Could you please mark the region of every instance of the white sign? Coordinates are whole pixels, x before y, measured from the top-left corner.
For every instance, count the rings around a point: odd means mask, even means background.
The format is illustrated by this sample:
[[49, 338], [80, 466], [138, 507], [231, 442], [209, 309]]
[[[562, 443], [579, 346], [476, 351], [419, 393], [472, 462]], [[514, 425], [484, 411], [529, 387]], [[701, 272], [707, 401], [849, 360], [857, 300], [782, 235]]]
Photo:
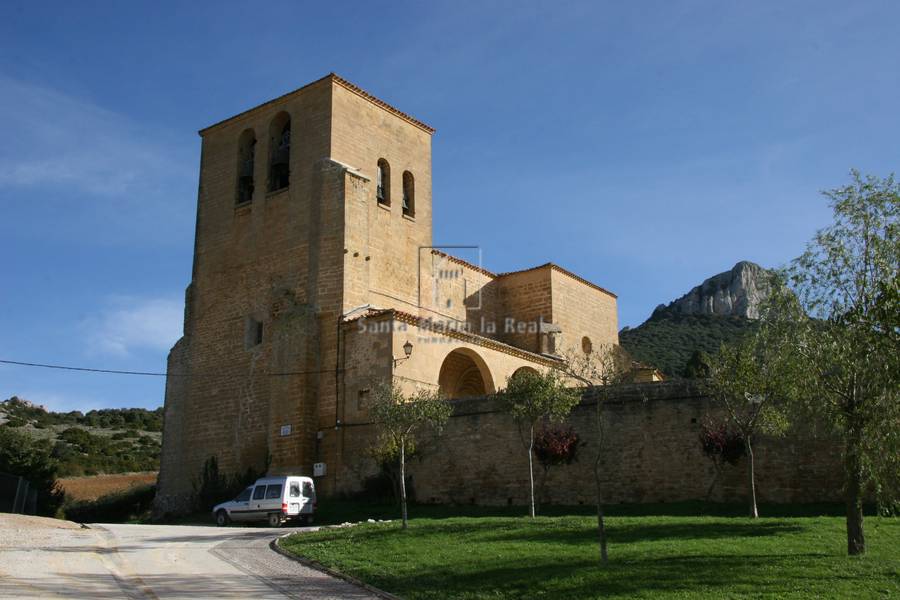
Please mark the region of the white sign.
[[326, 463], [314, 463], [313, 468], [313, 477], [321, 477], [326, 475]]
[[282, 437], [290, 435], [292, 431], [292, 425], [290, 424], [285, 424], [287, 425], [282, 425], [280, 430], [280, 434]]

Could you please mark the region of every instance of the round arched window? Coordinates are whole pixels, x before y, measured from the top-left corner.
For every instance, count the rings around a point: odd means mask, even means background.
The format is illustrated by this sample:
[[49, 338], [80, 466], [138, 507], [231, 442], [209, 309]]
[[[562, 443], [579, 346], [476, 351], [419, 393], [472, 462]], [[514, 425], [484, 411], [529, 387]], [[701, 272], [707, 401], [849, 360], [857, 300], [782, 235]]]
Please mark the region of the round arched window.
[[582, 349], [585, 354], [590, 354], [592, 351], [592, 343], [590, 339], [586, 336], [582, 338]]

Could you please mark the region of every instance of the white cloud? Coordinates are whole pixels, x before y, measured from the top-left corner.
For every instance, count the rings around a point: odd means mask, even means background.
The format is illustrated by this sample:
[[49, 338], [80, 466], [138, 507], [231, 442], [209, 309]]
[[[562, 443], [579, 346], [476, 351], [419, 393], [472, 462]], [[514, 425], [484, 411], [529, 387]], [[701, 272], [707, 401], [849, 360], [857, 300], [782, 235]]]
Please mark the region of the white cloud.
[[53, 89], [10, 79], [0, 76], [0, 126], [15, 143], [0, 149], [0, 185], [21, 187], [54, 185], [72, 187], [94, 195], [119, 196], [128, 192], [145, 192], [158, 189], [160, 182], [171, 182], [173, 178], [190, 177], [190, 169], [172, 157], [170, 147], [159, 140], [158, 132], [145, 131], [128, 118], [92, 103]]
[[118, 297], [110, 300], [108, 309], [87, 319], [83, 324], [87, 332], [88, 351], [92, 354], [102, 354], [123, 357], [131, 355], [135, 350], [167, 351], [181, 335], [183, 318], [183, 302], [170, 298], [146, 298]]

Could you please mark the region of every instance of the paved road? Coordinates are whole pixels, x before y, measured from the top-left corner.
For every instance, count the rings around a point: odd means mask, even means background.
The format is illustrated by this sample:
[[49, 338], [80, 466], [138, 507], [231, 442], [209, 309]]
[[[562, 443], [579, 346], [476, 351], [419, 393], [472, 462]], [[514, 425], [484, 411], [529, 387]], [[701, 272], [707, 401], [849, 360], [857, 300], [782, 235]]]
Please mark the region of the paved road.
[[308, 599], [375, 598], [366, 591], [274, 553], [268, 546], [274, 537], [288, 533], [292, 529], [240, 528], [218, 528], [193, 526], [119, 525], [92, 525], [87, 530], [69, 522], [31, 519], [41, 526], [28, 525], [4, 515], [0, 522], [0, 598], [111, 598], [148, 599], [251, 598], [255, 600], [293, 598]]

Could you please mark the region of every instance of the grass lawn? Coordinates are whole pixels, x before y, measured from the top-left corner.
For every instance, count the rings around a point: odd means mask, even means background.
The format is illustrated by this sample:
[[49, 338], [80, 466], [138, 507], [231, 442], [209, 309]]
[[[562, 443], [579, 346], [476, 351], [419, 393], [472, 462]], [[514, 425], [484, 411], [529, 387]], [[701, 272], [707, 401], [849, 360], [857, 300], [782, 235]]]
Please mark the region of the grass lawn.
[[463, 598], [468, 599], [545, 598], [731, 598], [747, 596], [789, 598], [877, 598], [900, 597], [900, 519], [869, 517], [865, 524], [870, 553], [864, 557], [846, 557], [844, 520], [835, 516], [786, 516], [753, 521], [739, 516], [609, 516], [610, 565], [605, 569], [598, 566], [594, 518], [588, 515], [539, 517], [483, 516], [448, 517], [429, 511], [411, 521], [409, 532], [402, 532], [398, 521], [298, 534], [281, 541], [284, 548], [407, 599]]

